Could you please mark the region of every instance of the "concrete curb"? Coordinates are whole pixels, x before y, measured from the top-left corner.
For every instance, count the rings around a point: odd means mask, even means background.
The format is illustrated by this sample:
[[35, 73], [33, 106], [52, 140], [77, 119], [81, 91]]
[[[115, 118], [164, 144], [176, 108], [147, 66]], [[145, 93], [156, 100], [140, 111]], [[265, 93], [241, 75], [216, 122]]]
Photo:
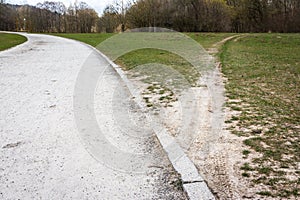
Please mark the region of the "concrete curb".
[[[160, 124], [156, 123], [153, 130], [161, 145], [163, 149], [166, 153], [173, 167], [181, 177], [182, 182], [184, 190], [187, 194], [190, 200], [214, 200], [215, 198], [204, 180], [199, 173], [197, 169], [193, 163], [184, 152], [182, 148], [178, 145], [174, 138], [168, 134], [167, 130]], [[135, 101], [138, 105], [145, 113], [146, 107], [139, 93], [134, 87], [122, 69], [105, 55], [100, 51], [94, 47], [83, 42], [77, 41], [99, 53], [113, 68], [117, 73], [125, 84]], [[149, 115], [145, 115], [152, 121]]]

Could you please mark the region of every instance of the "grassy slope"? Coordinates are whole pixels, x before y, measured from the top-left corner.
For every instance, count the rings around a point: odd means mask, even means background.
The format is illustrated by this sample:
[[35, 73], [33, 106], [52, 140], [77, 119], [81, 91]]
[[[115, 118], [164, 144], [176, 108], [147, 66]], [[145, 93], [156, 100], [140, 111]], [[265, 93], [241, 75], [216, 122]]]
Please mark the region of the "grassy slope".
[[[228, 79], [226, 87], [228, 98], [242, 101], [227, 104], [234, 110], [241, 111], [240, 116], [234, 116], [228, 123], [234, 122], [232, 126], [233, 133], [246, 137], [244, 143], [251, 148], [242, 151], [245, 157], [245, 164], [241, 168], [243, 172], [242, 175], [251, 180], [255, 184], [264, 184], [268, 189], [264, 191], [258, 191], [261, 195], [286, 197], [294, 195], [299, 195], [300, 185], [300, 173], [299, 169], [300, 157], [300, 125], [299, 127], [300, 118], [300, 34], [254, 34], [236, 41], [229, 41], [223, 48], [223, 52], [220, 56], [223, 64], [223, 72]], [[261, 156], [251, 159], [251, 152], [259, 152]]]
[[26, 37], [14, 34], [0, 33], [0, 51], [10, 48], [25, 42], [27, 41]]

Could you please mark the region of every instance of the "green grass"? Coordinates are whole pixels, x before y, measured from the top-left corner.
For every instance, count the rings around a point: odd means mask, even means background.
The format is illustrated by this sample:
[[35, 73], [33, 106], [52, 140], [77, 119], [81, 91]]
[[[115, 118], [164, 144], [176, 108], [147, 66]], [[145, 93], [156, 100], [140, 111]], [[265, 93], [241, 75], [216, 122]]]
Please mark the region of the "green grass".
[[23, 36], [15, 34], [0, 33], [0, 51], [2, 51], [23, 43], [27, 41], [27, 38]]
[[[251, 176], [245, 176], [255, 183], [263, 184], [269, 187], [269, 191], [258, 191], [257, 193], [265, 196], [282, 197], [299, 196], [298, 191], [300, 187], [297, 171], [300, 163], [300, 63], [300, 34], [251, 34], [236, 41], [227, 42], [223, 47], [220, 56], [223, 66], [223, 72], [228, 79], [226, 86], [227, 96], [231, 99], [236, 99], [242, 101], [239, 103], [226, 103], [231, 109], [241, 111], [240, 116], [234, 116], [234, 120], [238, 120], [238, 124], [234, 127], [231, 127], [233, 133], [242, 136], [248, 137], [243, 143], [261, 155], [261, 156], [252, 160], [251, 165], [254, 170], [251, 172]], [[242, 166], [243, 174], [244, 177], [248, 166]], [[253, 151], [243, 152], [243, 154], [249, 156]], [[251, 131], [243, 132], [241, 128], [245, 128]], [[288, 174], [283, 170], [288, 169]]]
[[[161, 83], [165, 85], [165, 81], [169, 79], [173, 79], [173, 86], [179, 87], [180, 84], [187, 84], [194, 85], [198, 79], [200, 75], [198, 71], [189, 63], [179, 56], [175, 54], [163, 50], [153, 49], [142, 49], [125, 54], [115, 61], [125, 70], [132, 70], [140, 74], [140, 76], [145, 76], [144, 81], [148, 83], [155, 82]], [[144, 65], [147, 66], [147, 64], [151, 64], [147, 68], [139, 67]], [[162, 67], [159, 65], [165, 65], [166, 67]], [[153, 64], [158, 62], [158, 65]]]

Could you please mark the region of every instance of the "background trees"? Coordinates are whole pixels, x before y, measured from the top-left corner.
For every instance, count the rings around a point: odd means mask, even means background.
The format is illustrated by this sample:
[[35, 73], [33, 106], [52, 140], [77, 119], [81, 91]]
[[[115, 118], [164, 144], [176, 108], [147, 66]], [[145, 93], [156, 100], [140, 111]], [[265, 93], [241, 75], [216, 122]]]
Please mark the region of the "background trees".
[[91, 8], [85, 2], [80, 2], [72, 4], [67, 8], [64, 4], [60, 2], [56, 2], [46, 1], [43, 3], [39, 3], [35, 6], [31, 6], [27, 5], [21, 6], [6, 4], [1, 0], [0, 9], [0, 30], [18, 31], [41, 32], [59, 32], [88, 33], [96, 31], [96, 22], [99, 18], [95, 10]]
[[77, 7], [77, 12], [76, 10], [77, 17], [76, 15], [78, 25], [79, 25], [77, 32], [86, 33], [88, 33], [95, 32], [96, 28], [96, 20], [98, 19], [98, 15], [95, 10], [89, 7], [87, 3], [82, 2], [81, 1]]
[[102, 16], [99, 20], [98, 24], [98, 28], [100, 32], [104, 32], [111, 33], [116, 31], [118, 27], [121, 23], [119, 14], [114, 8], [112, 5], [106, 7]]
[[106, 7], [101, 17], [90, 7], [85, 2], [81, 2], [70, 4], [68, 8], [62, 2], [56, 2], [46, 1], [35, 6], [18, 6], [5, 4], [4, 0], [0, 0], [0, 30], [40, 32], [65, 32], [76, 33], [105, 32], [113, 32], [142, 27], [163, 27], [173, 29], [178, 31], [193, 32], [205, 31], [216, 32], [269, 32], [300, 32], [300, 0], [116, 0], [113, 4]]
[[300, 0], [139, 0], [132, 5], [126, 14], [128, 19], [128, 27], [160, 26], [174, 29], [180, 31], [211, 31], [216, 32], [220, 31], [245, 32], [265, 32], [269, 31], [278, 32], [300, 32]]
[[15, 8], [11, 5], [9, 5], [5, 4], [4, 0], [1, 0], [0, 3], [0, 30], [14, 30], [16, 27], [15, 20], [17, 16], [16, 12], [14, 10]]

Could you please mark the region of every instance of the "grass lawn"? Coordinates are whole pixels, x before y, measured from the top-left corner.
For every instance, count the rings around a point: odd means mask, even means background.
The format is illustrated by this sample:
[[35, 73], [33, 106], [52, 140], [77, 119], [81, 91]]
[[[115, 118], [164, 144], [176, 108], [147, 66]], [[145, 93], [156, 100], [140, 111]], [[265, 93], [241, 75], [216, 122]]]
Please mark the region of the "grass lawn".
[[[242, 112], [227, 122], [232, 124], [232, 132], [245, 138], [244, 143], [250, 148], [243, 150], [245, 160], [241, 170], [244, 177], [249, 179], [255, 184], [262, 184], [267, 186], [268, 190], [258, 191], [260, 195], [282, 197], [299, 196], [300, 190], [300, 89], [300, 34], [251, 34], [246, 37], [242, 38], [237, 41], [229, 41], [223, 47], [220, 57], [223, 64], [223, 72], [228, 79], [226, 87], [227, 91], [227, 95], [232, 101], [226, 104], [234, 110]], [[251, 157], [254, 152], [258, 153], [258, 157]]]
[[26, 37], [20, 35], [14, 34], [0, 33], [0, 51], [7, 49], [8, 49], [15, 46], [23, 43], [27, 41]]

